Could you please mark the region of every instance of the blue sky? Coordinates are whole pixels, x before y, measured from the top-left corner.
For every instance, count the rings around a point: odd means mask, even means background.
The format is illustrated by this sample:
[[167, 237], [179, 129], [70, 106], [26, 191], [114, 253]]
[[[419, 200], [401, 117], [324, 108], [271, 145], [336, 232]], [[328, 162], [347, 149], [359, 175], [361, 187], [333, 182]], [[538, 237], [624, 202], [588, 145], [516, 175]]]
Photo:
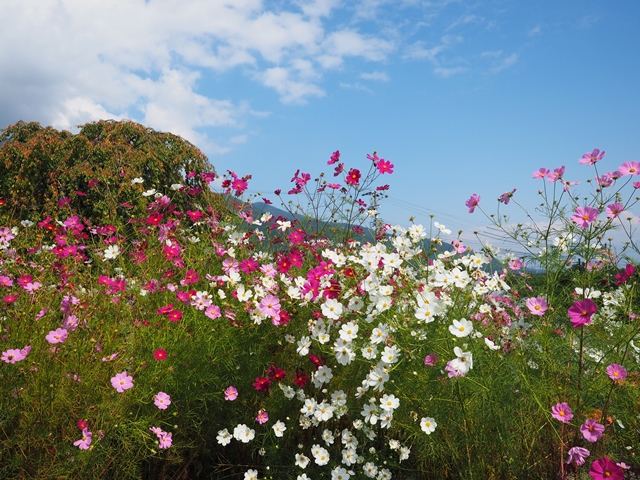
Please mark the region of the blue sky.
[[[494, 212], [499, 194], [517, 187], [516, 198], [533, 210], [540, 186], [530, 174], [541, 167], [567, 166], [566, 178], [581, 181], [577, 191], [593, 173], [576, 160], [596, 147], [608, 153], [599, 165], [603, 171], [615, 170], [623, 161], [640, 160], [640, 95], [639, 88], [640, 44], [637, 33], [640, 3], [632, 1], [401, 1], [369, 0], [342, 2], [337, 0], [284, 1], [142, 0], [25, 0], [0, 6], [3, 22], [0, 44], [0, 126], [23, 120], [73, 130], [77, 125], [102, 118], [129, 118], [159, 130], [180, 134], [202, 149], [221, 174], [229, 168], [240, 175], [253, 174], [250, 190], [268, 194], [278, 188], [287, 189], [296, 168], [314, 175], [330, 170], [325, 161], [338, 148], [347, 167], [367, 169], [366, 154], [374, 151], [396, 165], [394, 174], [381, 179], [392, 187], [380, 213], [385, 222], [407, 225], [410, 216], [427, 225], [430, 213], [454, 232], [463, 228], [466, 236], [487, 224], [480, 214], [468, 215], [463, 202], [473, 193], [478, 193], [487, 212]], [[523, 218], [515, 207], [501, 210], [516, 219]]]

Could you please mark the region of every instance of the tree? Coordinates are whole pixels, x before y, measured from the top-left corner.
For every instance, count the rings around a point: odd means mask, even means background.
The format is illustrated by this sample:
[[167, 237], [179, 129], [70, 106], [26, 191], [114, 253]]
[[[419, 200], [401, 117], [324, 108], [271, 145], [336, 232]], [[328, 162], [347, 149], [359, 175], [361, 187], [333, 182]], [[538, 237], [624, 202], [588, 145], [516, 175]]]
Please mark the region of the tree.
[[10, 218], [37, 220], [49, 216], [55, 219], [63, 208], [92, 224], [109, 222], [115, 226], [128, 224], [129, 219], [145, 217], [148, 200], [142, 193], [154, 189], [163, 193], [170, 193], [172, 185], [181, 184], [189, 195], [176, 195], [173, 204], [182, 211], [193, 207], [195, 200], [203, 207], [215, 205], [221, 210], [225, 203], [207, 187], [213, 177], [214, 169], [204, 154], [189, 142], [173, 134], [159, 132], [130, 121], [101, 120], [83, 125], [77, 135], [43, 126], [35, 122], [27, 123], [21, 121], [0, 132], [0, 212], [0, 226]]

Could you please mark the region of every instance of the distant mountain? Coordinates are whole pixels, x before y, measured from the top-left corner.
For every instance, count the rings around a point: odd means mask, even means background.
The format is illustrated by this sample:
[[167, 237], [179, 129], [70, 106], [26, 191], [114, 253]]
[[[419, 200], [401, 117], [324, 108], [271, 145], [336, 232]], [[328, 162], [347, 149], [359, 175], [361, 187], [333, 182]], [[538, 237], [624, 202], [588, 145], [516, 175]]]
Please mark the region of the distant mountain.
[[[252, 204], [253, 218], [257, 219], [263, 214], [268, 212], [275, 217], [281, 217], [290, 221], [297, 220], [304, 220], [304, 216], [293, 214], [285, 210], [264, 202], [256, 202]], [[345, 223], [333, 223], [329, 225], [330, 222], [320, 221], [319, 224], [320, 231], [327, 231], [329, 227], [333, 227], [346, 232], [347, 226]], [[370, 227], [362, 226], [364, 232], [360, 239], [367, 242], [375, 243], [375, 233]], [[454, 250], [452, 246], [448, 244], [436, 245], [438, 253]], [[422, 244], [424, 250], [429, 252], [431, 242], [426, 238]]]

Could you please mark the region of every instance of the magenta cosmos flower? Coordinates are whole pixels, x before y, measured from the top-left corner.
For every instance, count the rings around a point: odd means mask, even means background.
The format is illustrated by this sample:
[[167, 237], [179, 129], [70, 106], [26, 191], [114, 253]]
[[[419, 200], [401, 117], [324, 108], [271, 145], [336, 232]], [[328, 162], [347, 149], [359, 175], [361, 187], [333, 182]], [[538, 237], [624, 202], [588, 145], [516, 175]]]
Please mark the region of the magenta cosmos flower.
[[584, 464], [586, 459], [590, 454], [589, 450], [582, 447], [572, 447], [568, 452], [569, 457], [567, 463], [568, 464], [575, 463], [575, 465], [580, 466]]
[[605, 428], [602, 424], [597, 423], [596, 419], [589, 419], [580, 427], [580, 431], [585, 439], [590, 442], [595, 442], [601, 438], [604, 432]]
[[437, 363], [439, 358], [437, 354], [433, 353], [431, 353], [426, 356], [424, 360], [424, 364], [428, 366], [435, 366]]
[[526, 301], [526, 305], [532, 315], [543, 316], [546, 311], [548, 307], [547, 303], [544, 298], [540, 297], [536, 297], [534, 298], [530, 298]]
[[160, 392], [154, 396], [154, 404], [160, 409], [164, 410], [168, 408], [168, 405], [172, 404], [171, 403], [170, 396], [164, 392]]
[[166, 350], [162, 349], [156, 349], [154, 353], [154, 358], [159, 361], [165, 360], [167, 358], [167, 354]]
[[564, 423], [568, 423], [573, 418], [573, 414], [571, 409], [568, 404], [563, 402], [564, 403], [559, 403], [552, 407], [552, 417]]
[[351, 168], [353, 169], [350, 169], [345, 179], [345, 181], [348, 185], [357, 186], [358, 186], [361, 178], [361, 174], [359, 170], [357, 169]]
[[610, 459], [604, 457], [593, 462], [589, 475], [595, 480], [623, 480], [624, 476], [624, 470]]
[[574, 214], [570, 217], [572, 221], [579, 225], [583, 229], [587, 227], [596, 220], [599, 213], [598, 209], [591, 207], [588, 206], [584, 207], [577, 207]]
[[578, 328], [591, 322], [591, 316], [597, 312], [597, 305], [590, 299], [583, 299], [585, 300], [575, 302], [568, 310], [569, 316], [574, 328]]
[[627, 375], [626, 369], [622, 366], [618, 364], [612, 364], [607, 367], [606, 372], [612, 380], [616, 381], [625, 379]]
[[52, 344], [63, 343], [68, 336], [68, 331], [62, 328], [58, 328], [58, 329], [50, 331], [48, 335], [45, 337], [48, 342]]
[[391, 174], [393, 173], [394, 166], [395, 165], [390, 162], [386, 160], [381, 158], [378, 162], [376, 166], [380, 174], [388, 173]]
[[116, 374], [112, 379], [111, 377], [111, 382], [113, 386], [118, 392], [122, 392], [133, 387], [133, 378], [130, 376], [128, 376], [126, 371]]
[[231, 401], [235, 400], [238, 396], [238, 392], [236, 388], [232, 386], [230, 386], [224, 391], [225, 395], [225, 400]]
[[473, 213], [475, 209], [479, 204], [481, 197], [478, 195], [474, 193], [465, 203], [465, 205], [468, 209], [468, 213]]

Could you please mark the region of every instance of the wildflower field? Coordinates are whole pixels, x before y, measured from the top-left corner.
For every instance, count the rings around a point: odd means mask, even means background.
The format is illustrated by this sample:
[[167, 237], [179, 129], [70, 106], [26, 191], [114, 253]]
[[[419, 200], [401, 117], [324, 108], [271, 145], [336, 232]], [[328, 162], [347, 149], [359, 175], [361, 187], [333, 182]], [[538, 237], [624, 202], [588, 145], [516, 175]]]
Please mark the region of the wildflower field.
[[[172, 173], [150, 163], [152, 147], [135, 147], [150, 133], [132, 129], [122, 152], [141, 152], [139, 171], [129, 161], [103, 154], [115, 144], [104, 124], [88, 125], [76, 138], [23, 125], [4, 132], [0, 169], [45, 168], [39, 155], [49, 147], [33, 143], [40, 132], [69, 147], [44, 156], [66, 155], [64, 185], [25, 172], [0, 178], [0, 478], [309, 479], [622, 479], [640, 471], [640, 304], [638, 297], [636, 218], [625, 220], [640, 195], [640, 162], [610, 163], [598, 149], [570, 162], [571, 175], [593, 178], [579, 186], [565, 179], [565, 167], [536, 170], [526, 182], [540, 188], [540, 203], [524, 223], [508, 224], [504, 212], [518, 206], [515, 190], [499, 195], [497, 214], [486, 214], [487, 220], [520, 243], [527, 256], [501, 255], [491, 248], [473, 252], [459, 239], [445, 241], [446, 225], [379, 226], [374, 233], [365, 228], [374, 212], [365, 193], [385, 194], [384, 179], [398, 167], [374, 153], [348, 166], [337, 151], [328, 156], [328, 175], [295, 172], [290, 191], [275, 193], [295, 216], [279, 217], [252, 209], [253, 198], [243, 198], [252, 176], [226, 172], [218, 195], [210, 193], [217, 173], [204, 157], [178, 164]], [[480, 215], [489, 208], [476, 192], [466, 203], [469, 214]], [[154, 147], [181, 156], [186, 147], [165, 139]], [[616, 247], [609, 239], [613, 230], [628, 237]], [[94, 154], [78, 171], [70, 161]], [[33, 197], [40, 207], [27, 207]]]

